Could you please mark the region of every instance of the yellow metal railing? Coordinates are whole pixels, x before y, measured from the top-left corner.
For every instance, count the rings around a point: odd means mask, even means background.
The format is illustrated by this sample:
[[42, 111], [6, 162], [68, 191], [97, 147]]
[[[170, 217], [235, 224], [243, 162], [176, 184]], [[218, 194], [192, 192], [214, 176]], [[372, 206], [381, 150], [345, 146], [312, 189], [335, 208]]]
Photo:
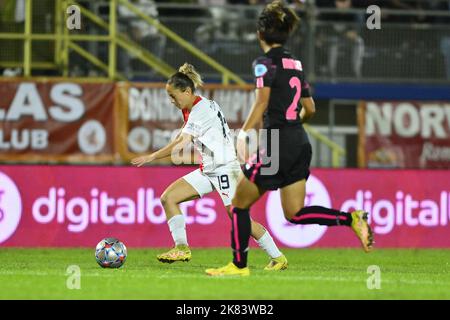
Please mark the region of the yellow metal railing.
[[24, 33], [25, 37], [24, 42], [24, 75], [26, 76], [30, 76], [31, 74], [31, 66], [32, 54], [31, 56], [32, 42], [31, 34], [32, 32], [32, 5], [31, 0], [26, 0], [25, 5], [26, 3], [26, 11], [25, 26]]
[[[218, 63], [214, 60], [188, 42], [166, 27], [158, 22], [157, 20], [145, 15], [134, 6], [126, 0], [118, 0], [120, 4], [124, 5], [131, 11], [139, 17], [155, 27], [161, 32], [184, 48], [189, 52], [203, 61], [218, 71], [222, 73], [223, 76], [222, 81], [223, 84], [228, 84], [230, 79], [239, 84], [246, 84], [242, 79], [226, 68]], [[332, 155], [332, 167], [340, 167], [340, 157], [345, 155], [345, 150], [340, 146], [327, 137], [306, 124], [304, 126], [306, 131], [312, 136], [331, 149]]]
[[[94, 56], [91, 56], [89, 52], [85, 51], [83, 48], [72, 42], [69, 43], [69, 48], [73, 50], [99, 68], [107, 73], [110, 72], [110, 66], [109, 66], [105, 64]], [[114, 72], [114, 78], [124, 81], [126, 81], [127, 80], [125, 76], [118, 72]]]
[[[104, 20], [79, 4], [75, 1], [69, 0], [68, 5], [76, 5], [79, 7], [82, 14], [91, 21], [102, 28], [109, 31], [109, 36], [88, 36], [91, 37], [96, 37], [100, 41], [110, 41], [109, 52], [109, 61], [114, 63], [115, 65], [116, 51], [112, 48], [116, 48], [119, 46], [126, 50], [144, 63], [152, 68], [157, 72], [166, 77], [168, 77], [176, 71], [176, 70], [155, 56], [137, 43], [131, 40], [124, 34], [117, 31], [117, 22], [115, 18], [116, 10], [113, 13], [112, 7], [117, 7], [117, 0], [111, 0], [110, 13], [110, 23], [105, 22]], [[110, 62], [108, 69], [108, 74], [109, 78], [114, 79], [113, 75], [117, 73], [116, 68], [111, 65]]]
[[[32, 0], [25, 0], [25, 24], [23, 33], [0, 33], [0, 39], [23, 40], [23, 47], [24, 51], [23, 62], [0, 61], [0, 67], [23, 67], [25, 77], [32, 77], [31, 68], [42, 69], [55, 69], [59, 68], [62, 72], [63, 77], [69, 77], [69, 51], [72, 50], [103, 71], [109, 76], [103, 80], [127, 80], [124, 76], [118, 72], [116, 60], [118, 47], [123, 48], [147, 65], [163, 76], [168, 77], [175, 72], [173, 68], [122, 33], [117, 31], [117, 5], [120, 4], [125, 6], [137, 16], [156, 28], [162, 33], [208, 65], [222, 74], [222, 84], [227, 84], [231, 81], [241, 84], [246, 84], [240, 77], [179, 36], [155, 19], [144, 14], [127, 0], [110, 0], [109, 23], [105, 21], [73, 0], [55, 0], [55, 19], [54, 34], [40, 34], [32, 32]], [[90, 35], [70, 34], [65, 24], [67, 17], [66, 8], [71, 5], [76, 5], [80, 10], [81, 14], [97, 25], [108, 31], [108, 35]], [[55, 41], [54, 63], [46, 62], [32, 62], [32, 44], [33, 40]], [[305, 129], [315, 138], [332, 150], [332, 167], [340, 167], [340, 157], [345, 155], [345, 150], [327, 137], [306, 124]], [[108, 55], [108, 65], [75, 43], [75, 41], [85, 41], [108, 42], [109, 46]], [[102, 77], [91, 80], [101, 81]]]
[[228, 84], [230, 79], [238, 84], [245, 84], [245, 81], [228, 69], [207, 55], [202, 51], [191, 44], [179, 36], [171, 30], [152, 17], [147, 16], [143, 13], [136, 7], [126, 0], [118, 0], [120, 4], [122, 4], [139, 17], [156, 28], [162, 33], [185, 49], [192, 54], [210, 66], [214, 69], [222, 73], [223, 77], [223, 84]]
[[116, 67], [117, 63], [116, 62], [116, 56], [117, 50], [116, 52], [117, 18], [117, 11], [116, 13], [117, 5], [117, 0], [111, 0], [110, 5], [109, 29], [110, 40], [109, 43], [109, 70], [108, 74], [111, 79], [115, 79]]
[[[108, 74], [109, 80], [121, 80], [125, 78], [117, 73], [117, 48], [120, 47], [132, 54], [138, 59], [162, 75], [168, 77], [176, 71], [170, 66], [121, 32], [117, 31], [117, 7], [119, 3], [126, 7], [140, 18], [156, 28], [162, 33], [192, 54], [222, 74], [223, 84], [227, 84], [231, 81], [241, 84], [246, 84], [240, 77], [198, 49], [156, 20], [143, 14], [140, 10], [126, 0], [110, 0], [109, 22], [107, 22], [79, 4], [74, 0], [55, 0], [55, 19], [54, 34], [41, 34], [32, 32], [32, 0], [25, 0], [25, 25], [23, 33], [0, 33], [0, 39], [23, 40], [24, 55], [22, 64], [13, 64], [24, 68], [24, 77], [30, 77], [32, 68], [44, 67], [43, 63], [36, 63], [32, 61], [32, 41], [37, 40], [55, 41], [54, 65], [62, 71], [62, 75], [66, 77], [69, 75], [69, 53], [71, 49]], [[80, 10], [82, 15], [109, 32], [107, 36], [71, 34], [65, 24], [67, 16], [66, 9], [71, 5], [76, 5]], [[74, 43], [76, 41], [85, 41], [108, 42], [109, 46], [108, 53], [108, 69], [104, 68], [105, 64], [93, 55]], [[0, 62], [3, 67], [4, 63]]]

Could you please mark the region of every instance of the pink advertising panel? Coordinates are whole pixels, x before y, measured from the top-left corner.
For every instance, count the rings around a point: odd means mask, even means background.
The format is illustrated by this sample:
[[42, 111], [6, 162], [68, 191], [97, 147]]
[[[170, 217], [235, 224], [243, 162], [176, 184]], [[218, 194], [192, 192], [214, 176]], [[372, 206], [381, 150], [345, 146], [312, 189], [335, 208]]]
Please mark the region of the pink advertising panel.
[[[142, 168], [93, 166], [0, 166], [0, 246], [29, 247], [92, 247], [104, 237], [111, 236], [119, 238], [130, 247], [164, 247], [173, 246], [160, 199], [165, 188], [178, 178], [195, 169], [194, 167], [146, 167]], [[307, 185], [306, 204], [338, 208], [346, 212], [360, 207], [370, 212], [371, 225], [375, 233], [376, 247], [387, 247], [450, 248], [450, 171], [314, 169]], [[284, 220], [278, 192], [268, 192], [251, 210], [252, 217], [267, 227], [278, 244], [284, 247], [358, 247], [360, 243], [348, 227], [301, 226], [292, 225]], [[203, 247], [228, 247], [231, 226], [219, 196], [212, 192], [200, 199], [181, 204], [181, 208], [186, 217], [188, 236], [190, 246]]]

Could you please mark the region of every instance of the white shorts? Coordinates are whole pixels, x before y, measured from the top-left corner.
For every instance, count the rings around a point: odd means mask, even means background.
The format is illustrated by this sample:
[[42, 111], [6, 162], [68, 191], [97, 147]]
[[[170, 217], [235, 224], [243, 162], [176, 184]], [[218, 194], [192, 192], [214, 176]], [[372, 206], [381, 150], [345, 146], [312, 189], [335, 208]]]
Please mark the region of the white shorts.
[[205, 173], [198, 169], [184, 176], [183, 179], [195, 189], [201, 197], [211, 192], [215, 189], [219, 194], [225, 206], [231, 205], [237, 186], [239, 175], [241, 171], [239, 163], [236, 161], [220, 167], [212, 172]]

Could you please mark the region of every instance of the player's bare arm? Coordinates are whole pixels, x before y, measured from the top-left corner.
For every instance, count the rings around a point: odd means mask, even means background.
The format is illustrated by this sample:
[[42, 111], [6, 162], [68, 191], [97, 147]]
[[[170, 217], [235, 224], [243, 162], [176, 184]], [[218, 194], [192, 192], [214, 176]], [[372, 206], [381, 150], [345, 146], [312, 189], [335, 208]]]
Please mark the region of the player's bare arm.
[[243, 131], [247, 131], [256, 127], [261, 121], [264, 113], [267, 108], [269, 101], [271, 89], [270, 87], [262, 87], [264, 88], [259, 88], [255, 90], [256, 95], [256, 99], [251, 108], [249, 115], [242, 128]]
[[184, 133], [180, 133], [171, 143], [159, 150], [149, 155], [137, 157], [131, 160], [131, 163], [139, 167], [147, 163], [151, 162], [155, 160], [161, 159], [171, 155], [174, 149], [182, 149], [193, 140], [192, 136]]
[[268, 105], [271, 91], [270, 87], [263, 87], [255, 90], [256, 96], [255, 101], [252, 106], [248, 117], [243, 126], [241, 130], [242, 134], [239, 135], [236, 148], [237, 148], [237, 153], [240, 160], [247, 160], [246, 147], [246, 133], [248, 130], [256, 128], [261, 122], [265, 111]]
[[302, 107], [302, 108], [300, 112], [300, 119], [302, 123], [307, 123], [314, 115], [316, 110], [315, 107], [315, 103], [312, 97], [309, 97], [305, 98], [301, 98], [300, 100]]

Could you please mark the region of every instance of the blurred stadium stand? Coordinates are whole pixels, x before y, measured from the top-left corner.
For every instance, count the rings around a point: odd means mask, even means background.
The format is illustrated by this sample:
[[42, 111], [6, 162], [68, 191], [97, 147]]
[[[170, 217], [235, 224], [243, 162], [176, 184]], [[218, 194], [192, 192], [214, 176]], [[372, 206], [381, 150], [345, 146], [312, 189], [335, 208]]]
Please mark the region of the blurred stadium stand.
[[[337, 1], [316, 0], [303, 2], [299, 1], [294, 6], [302, 18], [302, 25], [287, 45], [302, 61], [312, 82], [374, 82], [393, 83], [404, 82], [427, 83], [450, 83], [450, 5], [448, 0], [420, 1], [370, 1], [354, 0], [350, 7], [342, 9], [336, 7]], [[143, 12], [155, 18], [180, 36], [247, 81], [251, 81], [251, 61], [261, 53], [255, 37], [255, 20], [262, 6], [236, 4], [216, 5], [217, 1], [202, 1], [203, 5], [190, 1], [170, 2], [154, 2], [150, 0], [132, 0]], [[118, 8], [118, 30], [124, 31], [134, 40], [172, 66], [177, 66], [187, 60], [192, 62], [209, 81], [220, 81], [221, 74], [196, 57], [191, 56], [175, 42], [161, 35], [157, 38], [155, 29], [124, 9]], [[62, 75], [62, 71], [54, 62], [53, 56], [55, 41], [40, 40], [33, 42], [33, 75]], [[32, 33], [54, 33], [55, 19], [55, 0], [41, 0], [33, 3]], [[24, 31], [24, 16], [17, 13], [11, 4], [25, 2], [22, 0], [2, 0], [0, 34]], [[1, 38], [0, 67], [2, 72], [9, 67], [19, 67], [23, 54], [23, 41]], [[76, 54], [71, 54], [69, 75], [78, 76], [105, 76], [104, 72], [86, 62]], [[367, 15], [365, 9], [367, 4], [380, 4], [382, 11], [382, 30], [368, 30], [365, 25]], [[132, 72], [126, 72], [129, 80], [160, 80], [151, 69], [134, 61], [135, 66]], [[85, 1], [78, 1], [107, 22], [109, 18], [109, 1]], [[108, 50], [106, 42], [86, 42], [78, 44], [107, 63]], [[79, 33], [88, 33], [94, 35], [107, 35], [105, 31], [87, 19], [83, 19], [83, 28]], [[119, 49], [117, 64], [133, 60], [133, 56]], [[139, 38], [138, 33], [145, 34]]]
[[[357, 127], [356, 122], [356, 104], [363, 93], [373, 99], [410, 99], [412, 94], [425, 92], [421, 97], [428, 100], [450, 100], [450, 0], [378, 0], [298, 0], [290, 2], [302, 19], [301, 26], [286, 45], [304, 64], [309, 81], [315, 84], [317, 104], [321, 111], [312, 123], [319, 133], [332, 139], [347, 150], [342, 166], [356, 166]], [[137, 15], [122, 8], [119, 0], [117, 10], [117, 29], [126, 39], [135, 43], [127, 48], [116, 48], [117, 68], [114, 79], [126, 79], [134, 81], [163, 81], [172, 70], [187, 61], [195, 65], [208, 82], [228, 82], [233, 74], [250, 83], [252, 79], [251, 61], [261, 54], [255, 33], [255, 21], [265, 2], [256, 0], [227, 2], [223, 0], [175, 1], [129, 0], [142, 12], [163, 25], [227, 69], [227, 73], [207, 62], [204, 56], [194, 54]], [[33, 1], [32, 22], [32, 33], [45, 34], [51, 37], [32, 41], [31, 76], [111, 77], [109, 42], [104, 40], [107, 36], [110, 16], [110, 0], [82, 1], [77, 2], [103, 20], [106, 28], [86, 18], [82, 18], [82, 29], [70, 33], [105, 38], [101, 41], [76, 40], [79, 50], [70, 50], [69, 56], [65, 58], [58, 53], [57, 26], [59, 22], [57, 5], [73, 3], [70, 1], [41, 0]], [[22, 34], [25, 30], [24, 0], [0, 0], [0, 76], [24, 75], [24, 38], [14, 38], [11, 34]], [[377, 3], [382, 9], [381, 30], [368, 30], [366, 7]], [[331, 166], [331, 152], [327, 146], [317, 143], [313, 161], [316, 166]], [[147, 64], [137, 57], [140, 50], [147, 50], [167, 64], [161, 71], [153, 70], [151, 65], [159, 65], [157, 60], [147, 59]], [[395, 94], [388, 97], [372, 95], [374, 91], [381, 92], [380, 87], [371, 87], [370, 83], [381, 85], [388, 93], [390, 87]], [[399, 84], [419, 85], [417, 91], [408, 87], [394, 87]], [[429, 92], [424, 89], [424, 85], [435, 86]], [[361, 88], [360, 83], [370, 84]], [[90, 55], [97, 59], [85, 59]]]

